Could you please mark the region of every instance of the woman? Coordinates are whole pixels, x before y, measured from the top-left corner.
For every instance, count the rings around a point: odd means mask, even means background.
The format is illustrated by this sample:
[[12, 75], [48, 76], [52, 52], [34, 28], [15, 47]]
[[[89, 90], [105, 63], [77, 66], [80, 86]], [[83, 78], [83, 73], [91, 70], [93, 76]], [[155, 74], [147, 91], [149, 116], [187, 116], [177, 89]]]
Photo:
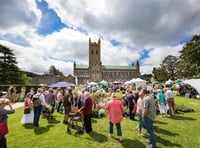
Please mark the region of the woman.
[[24, 110], [26, 108], [30, 108], [30, 113], [26, 114], [23, 114], [23, 116], [21, 120], [21, 123], [24, 124], [33, 123], [34, 112], [33, 111], [31, 98], [32, 94], [31, 93], [27, 93], [25, 98], [24, 105]]
[[117, 135], [121, 143], [122, 139], [122, 137], [121, 124], [120, 124], [123, 119], [124, 110], [122, 102], [117, 99], [115, 93], [112, 93], [111, 98], [110, 102], [109, 100], [106, 106], [106, 110], [108, 111], [109, 119], [109, 137], [112, 137], [113, 131], [113, 124], [115, 124], [117, 129]]
[[89, 96], [89, 92], [85, 92], [84, 94], [85, 100], [83, 106], [78, 110], [82, 112], [83, 112], [84, 118], [84, 125], [86, 133], [92, 132], [92, 123], [91, 119], [92, 115], [92, 108], [93, 104], [91, 96]]
[[[0, 122], [5, 122], [7, 125], [7, 120], [8, 116], [6, 115], [11, 114], [12, 114], [16, 111], [12, 109], [14, 108], [12, 108], [10, 100], [6, 99], [0, 99]], [[5, 135], [1, 136], [0, 137], [0, 147], [3, 148], [7, 148], [7, 144]], [[5, 106], [9, 106], [10, 109], [5, 109]]]
[[139, 93], [139, 99], [137, 101], [137, 108], [136, 112], [138, 116], [139, 121], [138, 119], [138, 125], [136, 129], [138, 132], [138, 136], [144, 136], [142, 132], [141, 132], [143, 125], [144, 127], [142, 119], [143, 107], [143, 98], [141, 97], [142, 95], [143, 94]]

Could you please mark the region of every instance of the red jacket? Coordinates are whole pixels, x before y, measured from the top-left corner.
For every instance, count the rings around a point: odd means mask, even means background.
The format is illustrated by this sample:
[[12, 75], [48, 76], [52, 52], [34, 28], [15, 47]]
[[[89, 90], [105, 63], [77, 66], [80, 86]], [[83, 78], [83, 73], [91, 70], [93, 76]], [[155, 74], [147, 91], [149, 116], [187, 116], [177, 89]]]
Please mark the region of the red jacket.
[[93, 107], [92, 99], [89, 95], [87, 98], [86, 97], [83, 105], [80, 110], [81, 111], [82, 111], [84, 115], [88, 115], [92, 113], [92, 105]]
[[123, 105], [117, 98], [113, 98], [109, 101], [108, 102], [106, 106], [106, 110], [107, 110], [109, 115], [109, 119], [113, 124], [118, 123], [119, 123], [123, 120], [123, 116], [124, 110]]

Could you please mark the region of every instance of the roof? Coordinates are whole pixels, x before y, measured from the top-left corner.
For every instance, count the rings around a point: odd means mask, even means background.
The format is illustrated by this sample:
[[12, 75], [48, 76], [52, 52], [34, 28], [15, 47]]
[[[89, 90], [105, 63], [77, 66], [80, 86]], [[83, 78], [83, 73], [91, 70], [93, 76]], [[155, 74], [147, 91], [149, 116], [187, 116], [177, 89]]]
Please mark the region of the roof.
[[76, 68], [82, 69], [86, 69], [90, 66], [86, 65], [81, 65], [83, 64], [79, 65], [76, 65]]
[[105, 69], [111, 69], [115, 70], [116, 69], [121, 70], [119, 69], [124, 70], [135, 70], [135, 66], [123, 66], [109, 65], [102, 65], [102, 68]]
[[[115, 69], [120, 70], [135, 70], [136, 69], [135, 66], [123, 66], [109, 65], [102, 65], [102, 67], [104, 70], [108, 69], [117, 70]], [[90, 67], [87, 65], [76, 65], [76, 68], [79, 69], [87, 69]]]

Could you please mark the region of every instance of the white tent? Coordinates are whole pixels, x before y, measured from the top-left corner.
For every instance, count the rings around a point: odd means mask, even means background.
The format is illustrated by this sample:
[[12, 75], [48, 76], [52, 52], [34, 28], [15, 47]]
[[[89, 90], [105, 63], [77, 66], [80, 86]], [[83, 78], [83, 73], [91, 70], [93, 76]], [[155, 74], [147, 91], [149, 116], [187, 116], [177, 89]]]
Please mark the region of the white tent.
[[192, 87], [196, 89], [196, 90], [200, 95], [200, 79], [189, 79], [191, 80], [187, 80], [183, 81], [183, 83], [191, 85]]
[[170, 79], [164, 83], [167, 85], [171, 85], [175, 82], [174, 81]]
[[136, 87], [136, 89], [142, 85], [145, 85], [146, 83], [146, 81], [139, 78], [135, 79], [130, 80], [131, 83], [135, 83]]

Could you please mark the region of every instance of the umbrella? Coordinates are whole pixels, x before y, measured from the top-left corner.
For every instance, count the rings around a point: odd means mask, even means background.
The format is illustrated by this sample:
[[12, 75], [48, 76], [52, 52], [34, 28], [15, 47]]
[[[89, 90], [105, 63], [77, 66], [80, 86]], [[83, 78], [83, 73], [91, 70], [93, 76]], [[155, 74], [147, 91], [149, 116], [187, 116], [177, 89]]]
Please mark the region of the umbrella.
[[54, 83], [50, 85], [48, 86], [50, 87], [68, 87], [75, 86], [75, 84], [67, 82], [56, 82], [58, 83]]

